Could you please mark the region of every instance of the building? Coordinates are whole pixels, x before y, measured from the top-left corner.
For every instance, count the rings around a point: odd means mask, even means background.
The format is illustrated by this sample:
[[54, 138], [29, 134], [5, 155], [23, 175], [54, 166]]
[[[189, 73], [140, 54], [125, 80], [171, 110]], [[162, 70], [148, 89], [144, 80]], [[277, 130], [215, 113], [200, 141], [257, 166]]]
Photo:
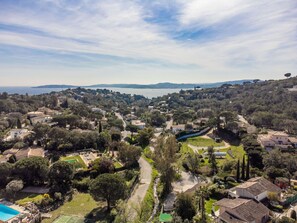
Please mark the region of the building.
[[31, 134], [33, 132], [31, 132], [27, 129], [11, 129], [4, 139], [4, 141], [22, 140], [27, 136]]
[[136, 126], [140, 129], [144, 129], [146, 125], [146, 123], [145, 123], [140, 120], [132, 120], [131, 123], [132, 125]]
[[51, 123], [52, 121], [52, 117], [47, 115], [43, 115], [45, 116], [39, 116], [30, 118], [32, 126], [33, 125], [35, 125], [39, 123], [40, 124]]
[[295, 147], [296, 149], [297, 143], [297, 138], [293, 137], [289, 137], [289, 135], [283, 132], [275, 131], [270, 131], [266, 134], [262, 134], [258, 136], [258, 141], [261, 145], [263, 147], [268, 150], [270, 150], [275, 147], [282, 149], [287, 149], [291, 147]]
[[219, 207], [219, 211], [214, 213], [217, 215], [216, 222], [221, 223], [264, 223], [268, 222], [269, 218], [269, 209], [261, 203], [253, 200], [247, 199], [238, 198], [234, 199], [227, 199], [225, 198], [215, 203], [214, 206], [218, 206]]
[[267, 198], [269, 193], [271, 192], [276, 193], [280, 195], [281, 191], [281, 189], [277, 186], [268, 180], [262, 177], [256, 177], [258, 178], [253, 178], [237, 186], [230, 189], [229, 192], [229, 196], [233, 198], [244, 198], [253, 199], [257, 201], [261, 201]]
[[185, 125], [183, 124], [179, 124], [181, 125], [172, 125], [171, 129], [174, 134], [179, 133], [177, 132], [185, 131]]

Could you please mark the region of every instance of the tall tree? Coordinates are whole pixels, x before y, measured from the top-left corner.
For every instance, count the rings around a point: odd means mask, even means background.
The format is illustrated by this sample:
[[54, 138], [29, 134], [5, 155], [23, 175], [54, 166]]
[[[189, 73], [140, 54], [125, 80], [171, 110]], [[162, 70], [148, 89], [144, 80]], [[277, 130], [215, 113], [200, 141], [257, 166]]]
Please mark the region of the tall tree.
[[238, 159], [237, 165], [236, 178], [237, 182], [241, 181], [240, 180], [240, 160]]
[[112, 205], [118, 200], [124, 198], [126, 194], [126, 185], [124, 180], [119, 176], [115, 174], [102, 174], [92, 181], [90, 187], [90, 193], [94, 200], [99, 201], [103, 198], [105, 199], [107, 203], [107, 207], [108, 211], [110, 210]]
[[207, 188], [205, 187], [200, 187], [196, 192], [196, 196], [198, 200], [198, 209], [200, 213], [200, 221], [198, 222], [205, 223], [206, 223], [206, 215], [205, 204], [205, 200], [208, 195]]
[[244, 180], [245, 178], [245, 157], [243, 156], [242, 162], [242, 166], [241, 179]]
[[69, 191], [71, 190], [72, 180], [74, 176], [74, 166], [71, 164], [67, 162], [63, 161], [58, 161], [51, 166], [49, 172], [49, 179], [51, 190], [51, 192], [59, 192], [63, 194], [65, 194]]
[[99, 121], [99, 132], [100, 134], [103, 130], [102, 123], [103, 122]]
[[176, 160], [176, 153], [178, 150], [178, 144], [174, 136], [170, 136], [166, 138], [165, 137], [161, 138], [158, 139], [155, 148], [155, 153], [154, 158], [156, 165], [157, 169], [159, 170], [161, 174], [161, 178], [160, 178], [164, 186], [163, 191], [164, 195], [170, 192], [172, 188], [171, 184], [173, 181], [176, 173], [174, 164]]
[[245, 175], [247, 181], [250, 177], [250, 158], [248, 154], [247, 164], [246, 171], [246, 177]]
[[19, 119], [17, 119], [17, 128], [20, 129], [22, 128], [21, 120]]

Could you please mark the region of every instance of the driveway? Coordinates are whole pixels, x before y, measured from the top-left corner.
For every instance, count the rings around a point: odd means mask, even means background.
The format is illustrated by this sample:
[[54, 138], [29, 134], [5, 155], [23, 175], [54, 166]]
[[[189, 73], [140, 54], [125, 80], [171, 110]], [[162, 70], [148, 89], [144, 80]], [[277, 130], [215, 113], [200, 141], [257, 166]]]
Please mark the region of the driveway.
[[137, 212], [134, 208], [140, 208], [140, 205], [144, 199], [152, 179], [152, 168], [150, 164], [143, 158], [141, 157], [138, 162], [139, 162], [140, 168], [140, 181], [138, 185], [134, 190], [131, 196], [128, 201], [127, 206], [129, 208], [129, 212], [130, 220], [134, 220], [137, 216]]
[[191, 174], [192, 173], [182, 171], [181, 174], [181, 178], [180, 180], [175, 182], [172, 184], [173, 188], [173, 191], [179, 193], [184, 192], [194, 187], [199, 183], [201, 183], [201, 179], [198, 177]]

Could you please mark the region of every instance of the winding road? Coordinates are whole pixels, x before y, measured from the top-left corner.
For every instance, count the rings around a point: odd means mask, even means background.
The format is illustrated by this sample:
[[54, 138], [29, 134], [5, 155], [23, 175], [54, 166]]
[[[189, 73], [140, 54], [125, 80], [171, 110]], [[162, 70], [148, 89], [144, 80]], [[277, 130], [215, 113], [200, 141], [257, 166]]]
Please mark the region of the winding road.
[[133, 221], [137, 216], [137, 211], [134, 209], [140, 207], [140, 205], [144, 199], [150, 184], [152, 180], [152, 168], [150, 164], [142, 157], [138, 160], [140, 167], [140, 180], [138, 185], [134, 190], [131, 196], [128, 201], [129, 215], [131, 221]]

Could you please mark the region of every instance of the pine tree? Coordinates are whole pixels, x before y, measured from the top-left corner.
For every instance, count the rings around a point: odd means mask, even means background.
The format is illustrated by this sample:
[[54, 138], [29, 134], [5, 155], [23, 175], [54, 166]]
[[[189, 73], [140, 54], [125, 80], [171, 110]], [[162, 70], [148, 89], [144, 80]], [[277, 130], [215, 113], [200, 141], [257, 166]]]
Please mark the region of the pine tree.
[[245, 158], [243, 155], [242, 166], [242, 172], [241, 175], [242, 173], [241, 178], [243, 181], [245, 178]]
[[246, 179], [247, 181], [250, 177], [250, 158], [249, 155], [247, 161], [246, 174]]
[[240, 160], [238, 159], [237, 167], [236, 178], [237, 182], [239, 182], [240, 178]]

